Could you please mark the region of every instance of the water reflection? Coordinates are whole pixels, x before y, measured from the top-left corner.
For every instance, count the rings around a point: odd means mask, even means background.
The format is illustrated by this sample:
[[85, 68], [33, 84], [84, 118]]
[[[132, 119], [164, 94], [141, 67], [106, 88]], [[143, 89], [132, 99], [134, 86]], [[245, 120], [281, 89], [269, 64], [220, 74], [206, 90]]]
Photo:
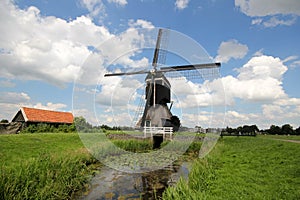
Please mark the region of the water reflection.
[[166, 187], [172, 185], [178, 181], [180, 177], [188, 178], [189, 169], [189, 163], [183, 163], [180, 165], [174, 164], [166, 168], [155, 171], [144, 173], [137, 174], [135, 173], [128, 173], [112, 169], [105, 166], [101, 168], [101, 172], [92, 179], [90, 191], [86, 194], [82, 196], [81, 200], [89, 200], [116, 199], [156, 199], [162, 196], [162, 194]]

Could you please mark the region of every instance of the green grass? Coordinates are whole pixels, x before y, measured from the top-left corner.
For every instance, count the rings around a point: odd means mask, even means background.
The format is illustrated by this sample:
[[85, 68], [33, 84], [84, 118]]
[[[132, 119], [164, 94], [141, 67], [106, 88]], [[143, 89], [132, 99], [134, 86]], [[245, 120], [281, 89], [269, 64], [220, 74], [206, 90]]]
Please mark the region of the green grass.
[[[219, 140], [213, 151], [205, 159], [196, 159], [188, 180], [180, 180], [176, 186], [168, 188], [164, 195], [164, 199], [300, 199], [300, 162], [299, 154], [300, 144], [279, 141], [270, 136], [260, 136], [256, 137], [225, 137]], [[46, 134], [0, 135], [0, 199], [67, 199], [74, 198], [78, 192], [87, 185], [92, 172], [91, 164], [96, 162], [86, 150], [77, 134], [52, 133]], [[136, 141], [130, 140], [124, 141], [114, 140], [113, 143], [125, 150], [136, 152], [151, 151], [152, 143], [148, 141]], [[86, 141], [93, 144], [96, 138], [104, 152], [110, 145], [102, 142], [96, 134], [88, 134]], [[202, 142], [194, 142], [188, 149], [188, 154], [197, 154]], [[173, 144], [166, 151], [181, 147], [185, 144]], [[276, 137], [274, 138], [288, 139], [292, 138]]]
[[51, 155], [60, 156], [66, 156], [70, 153], [74, 153], [76, 151], [84, 150], [84, 147], [80, 139], [76, 133], [36, 133], [34, 134], [7, 135], [0, 135], [0, 158], [2, 163], [6, 165], [14, 165], [30, 158], [35, 157], [42, 153], [51, 153]]
[[144, 152], [151, 151], [153, 147], [153, 144], [151, 140], [137, 140], [131, 139], [129, 140], [115, 140], [113, 141], [114, 145], [115, 145], [124, 150], [134, 152]]
[[275, 139], [290, 140], [300, 140], [300, 136], [296, 135], [288, 135], [290, 136], [286, 135], [259, 135], [257, 136], [262, 138], [269, 139]]
[[259, 137], [254, 138], [250, 137], [226, 137], [220, 139], [212, 153], [207, 157], [203, 159], [197, 159], [193, 165], [188, 181], [181, 179], [175, 187], [171, 187], [166, 190], [163, 196], [164, 199], [300, 199], [300, 156], [299, 158], [300, 145], [298, 144], [267, 139]]
[[88, 181], [89, 176], [92, 172], [90, 165], [96, 162], [86, 151], [77, 134], [52, 133], [48, 134], [41, 134], [0, 135], [0, 186], [0, 199], [69, 199], [75, 196], [77, 192], [81, 190]]

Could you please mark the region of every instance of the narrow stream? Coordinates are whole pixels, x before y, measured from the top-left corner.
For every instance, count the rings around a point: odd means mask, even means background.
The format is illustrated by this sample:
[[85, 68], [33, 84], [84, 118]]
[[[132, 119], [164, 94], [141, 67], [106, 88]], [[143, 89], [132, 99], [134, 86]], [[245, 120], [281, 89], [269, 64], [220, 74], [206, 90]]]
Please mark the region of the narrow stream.
[[174, 164], [166, 168], [151, 172], [143, 173], [128, 173], [120, 171], [115, 170], [104, 166], [100, 169], [100, 173], [93, 178], [91, 182], [91, 187], [88, 193], [85, 194], [79, 199], [84, 200], [91, 200], [114, 199], [157, 199], [162, 196], [163, 191], [169, 186], [173, 185], [178, 181], [180, 177], [188, 178], [188, 175], [190, 167], [188, 162], [185, 162], [180, 165]]

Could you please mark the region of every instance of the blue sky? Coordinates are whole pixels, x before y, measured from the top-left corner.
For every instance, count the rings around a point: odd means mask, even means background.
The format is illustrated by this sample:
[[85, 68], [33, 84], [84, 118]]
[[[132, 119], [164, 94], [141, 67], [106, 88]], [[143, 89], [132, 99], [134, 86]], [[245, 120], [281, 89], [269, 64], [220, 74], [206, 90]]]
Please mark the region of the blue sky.
[[[203, 82], [182, 80], [174, 83], [174, 97], [180, 93], [186, 96], [175, 100], [174, 112], [181, 117], [183, 125], [190, 126], [199, 125], [203, 127], [221, 127], [230, 126], [234, 127], [246, 124], [256, 124], [261, 128], [268, 128], [271, 124], [282, 125], [288, 122], [296, 128], [300, 126], [300, 93], [299, 86], [300, 64], [300, 18], [300, 0], [294, 0], [176, 0], [85, 0], [63, 1], [43, 0], [39, 1], [27, 0], [5, 0], [0, 2], [0, 22], [1, 26], [0, 51], [0, 119], [11, 119], [21, 106], [26, 106], [56, 110], [73, 111], [75, 115], [84, 115], [90, 122], [99, 124], [128, 125], [128, 114], [137, 109], [133, 102], [138, 102], [142, 92], [137, 90], [143, 81], [130, 78], [105, 80], [101, 78], [107, 70], [105, 62], [117, 55], [122, 56], [114, 62], [119, 66], [124, 66], [127, 70], [144, 69], [151, 61], [150, 53], [133, 52], [122, 55], [131, 49], [144, 48], [142, 44], [133, 41], [142, 41], [141, 33], [136, 30], [142, 28], [151, 30], [157, 27], [167, 28], [184, 35], [188, 41], [194, 40], [205, 49], [212, 60], [222, 62], [220, 77], [215, 80]], [[194, 100], [187, 101], [189, 93], [185, 92], [185, 87], [190, 87], [194, 92]], [[176, 61], [169, 55], [165, 64], [172, 64]], [[101, 51], [103, 55], [97, 57], [95, 48]], [[111, 95], [117, 88], [118, 98]], [[112, 109], [109, 103], [113, 100], [116, 106]], [[199, 106], [198, 112], [193, 112], [195, 104]], [[126, 102], [119, 102], [118, 99], [127, 97]], [[93, 67], [87, 68], [90, 61]], [[88, 77], [84, 70], [89, 70]], [[179, 41], [168, 41], [172, 44]]]

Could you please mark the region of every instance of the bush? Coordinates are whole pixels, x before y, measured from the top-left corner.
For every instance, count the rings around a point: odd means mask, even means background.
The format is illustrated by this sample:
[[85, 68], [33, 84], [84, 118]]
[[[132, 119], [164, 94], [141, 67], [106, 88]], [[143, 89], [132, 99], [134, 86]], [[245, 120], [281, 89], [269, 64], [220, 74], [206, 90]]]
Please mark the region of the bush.
[[67, 133], [76, 132], [76, 128], [74, 124], [70, 125], [65, 124], [59, 125], [57, 128], [56, 126], [44, 123], [40, 123], [38, 124], [32, 124], [27, 127], [20, 132], [23, 133], [51, 133], [60, 132]]

